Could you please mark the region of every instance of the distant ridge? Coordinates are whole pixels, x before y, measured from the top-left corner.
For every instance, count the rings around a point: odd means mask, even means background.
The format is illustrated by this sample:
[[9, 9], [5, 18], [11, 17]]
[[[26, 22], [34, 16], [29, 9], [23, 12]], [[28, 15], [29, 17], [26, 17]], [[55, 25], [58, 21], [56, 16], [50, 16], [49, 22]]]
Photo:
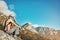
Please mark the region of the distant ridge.
[[[23, 27], [31, 31], [39, 34], [46, 37], [51, 39], [52, 40], [60, 40], [60, 30], [56, 30], [52, 28], [44, 27], [40, 27], [42, 26], [35, 27], [31, 24], [27, 23], [25, 23]], [[28, 26], [27, 27], [27, 25], [28, 25]]]

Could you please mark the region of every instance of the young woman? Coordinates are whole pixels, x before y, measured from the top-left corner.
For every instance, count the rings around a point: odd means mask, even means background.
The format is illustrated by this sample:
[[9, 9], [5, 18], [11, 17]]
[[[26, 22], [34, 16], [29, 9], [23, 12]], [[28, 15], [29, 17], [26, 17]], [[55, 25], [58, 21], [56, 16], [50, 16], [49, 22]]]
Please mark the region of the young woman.
[[15, 34], [13, 35], [17, 35], [15, 36], [19, 35], [19, 28], [17, 27], [13, 27], [12, 29], [12, 24], [16, 25], [14, 26], [19, 26], [12, 20], [13, 16], [11, 15], [10, 14], [6, 22], [5, 23], [5, 29], [4, 30], [9, 34], [13, 34], [14, 31]]

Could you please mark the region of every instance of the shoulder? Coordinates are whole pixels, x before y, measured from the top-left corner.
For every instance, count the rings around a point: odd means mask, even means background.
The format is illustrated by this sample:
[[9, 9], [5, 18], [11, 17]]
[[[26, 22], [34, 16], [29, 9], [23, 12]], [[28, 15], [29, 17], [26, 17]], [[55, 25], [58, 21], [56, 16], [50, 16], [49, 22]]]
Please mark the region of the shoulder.
[[14, 22], [11, 18], [10, 21], [10, 22]]
[[12, 20], [10, 19], [9, 19], [5, 22], [10, 22]]

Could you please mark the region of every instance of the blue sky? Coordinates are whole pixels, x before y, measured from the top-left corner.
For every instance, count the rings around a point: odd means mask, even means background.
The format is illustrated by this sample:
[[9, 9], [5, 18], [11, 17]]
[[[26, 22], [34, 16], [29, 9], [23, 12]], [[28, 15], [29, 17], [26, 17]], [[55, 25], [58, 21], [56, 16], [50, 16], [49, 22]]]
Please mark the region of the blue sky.
[[[23, 24], [25, 22], [32, 22], [30, 23], [35, 24], [47, 26], [51, 28], [60, 29], [60, 1], [58, 0], [5, 0], [5, 1], [9, 7], [9, 5], [14, 5], [14, 8], [12, 9], [14, 12], [15, 10], [16, 15], [16, 19], [18, 24]], [[9, 9], [11, 10], [10, 8]]]

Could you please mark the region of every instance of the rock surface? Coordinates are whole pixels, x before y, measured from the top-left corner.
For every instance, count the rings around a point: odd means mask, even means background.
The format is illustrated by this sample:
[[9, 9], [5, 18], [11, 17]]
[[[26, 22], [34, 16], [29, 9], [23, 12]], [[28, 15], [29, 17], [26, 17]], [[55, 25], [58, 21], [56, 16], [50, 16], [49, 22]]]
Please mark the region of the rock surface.
[[0, 30], [0, 40], [15, 40], [13, 37]]
[[32, 25], [33, 24], [27, 23], [26, 23], [21, 27], [23, 27], [33, 32], [38, 33]]

